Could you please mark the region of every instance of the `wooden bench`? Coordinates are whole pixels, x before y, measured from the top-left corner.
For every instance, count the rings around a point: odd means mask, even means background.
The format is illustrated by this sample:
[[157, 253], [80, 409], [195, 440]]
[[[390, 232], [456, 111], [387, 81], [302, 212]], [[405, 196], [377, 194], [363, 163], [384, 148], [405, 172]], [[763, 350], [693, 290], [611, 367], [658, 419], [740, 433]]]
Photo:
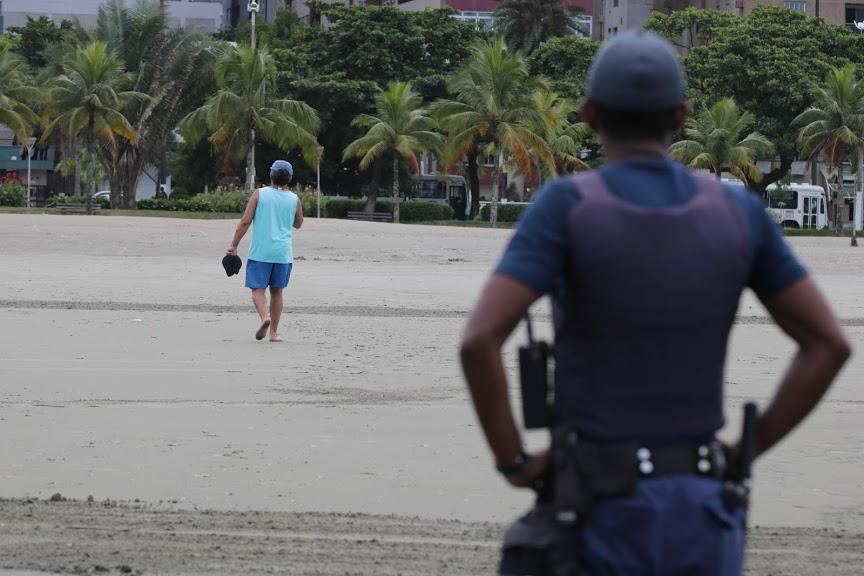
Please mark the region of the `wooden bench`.
[[[56, 208], [60, 214], [87, 214], [86, 204], [80, 203], [57, 203]], [[99, 214], [101, 207], [97, 202], [92, 203], [92, 214]]]
[[393, 222], [393, 214], [388, 212], [361, 212], [349, 211], [347, 214], [347, 218], [353, 220], [358, 220], [378, 222]]

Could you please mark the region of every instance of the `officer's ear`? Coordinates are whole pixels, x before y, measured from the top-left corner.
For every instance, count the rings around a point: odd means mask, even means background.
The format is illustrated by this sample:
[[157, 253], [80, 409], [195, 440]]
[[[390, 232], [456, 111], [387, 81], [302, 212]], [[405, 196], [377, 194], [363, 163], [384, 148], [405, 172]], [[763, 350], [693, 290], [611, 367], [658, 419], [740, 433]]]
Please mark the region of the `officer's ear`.
[[581, 115], [583, 120], [591, 129], [594, 133], [599, 133], [599, 125], [597, 111], [593, 103], [586, 99], [581, 102]]
[[673, 131], [677, 131], [683, 127], [689, 115], [690, 109], [689, 103], [685, 103], [678, 106], [675, 110], [674, 119], [675, 125]]

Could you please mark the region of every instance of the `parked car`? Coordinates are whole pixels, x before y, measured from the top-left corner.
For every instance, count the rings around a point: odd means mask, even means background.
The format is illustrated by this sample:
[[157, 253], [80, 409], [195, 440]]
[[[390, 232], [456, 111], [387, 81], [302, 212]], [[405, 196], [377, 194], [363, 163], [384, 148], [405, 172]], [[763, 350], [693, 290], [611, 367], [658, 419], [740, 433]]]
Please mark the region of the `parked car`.
[[99, 191], [93, 195], [93, 200], [97, 201], [106, 200], [110, 205], [111, 197], [111, 191]]

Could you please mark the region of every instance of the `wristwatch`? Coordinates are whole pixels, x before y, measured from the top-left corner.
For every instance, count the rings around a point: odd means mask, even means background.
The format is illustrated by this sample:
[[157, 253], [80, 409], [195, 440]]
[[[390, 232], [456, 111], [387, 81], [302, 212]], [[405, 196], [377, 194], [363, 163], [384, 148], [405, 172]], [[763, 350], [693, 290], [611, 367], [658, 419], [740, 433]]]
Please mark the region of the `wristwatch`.
[[532, 458], [523, 451], [512, 460], [504, 463], [497, 463], [496, 468], [499, 473], [506, 477], [511, 477], [519, 474], [524, 471]]

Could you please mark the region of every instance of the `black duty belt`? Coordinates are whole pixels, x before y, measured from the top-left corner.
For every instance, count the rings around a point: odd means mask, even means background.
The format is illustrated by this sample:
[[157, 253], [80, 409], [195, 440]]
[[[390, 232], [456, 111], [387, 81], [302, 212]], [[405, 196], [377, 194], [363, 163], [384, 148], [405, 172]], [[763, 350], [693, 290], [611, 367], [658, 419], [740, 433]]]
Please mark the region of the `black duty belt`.
[[694, 444], [689, 443], [650, 447], [646, 446], [637, 448], [635, 456], [636, 464], [640, 478], [675, 475], [693, 475], [722, 480], [726, 470], [725, 456], [721, 445], [716, 439], [709, 442]]

